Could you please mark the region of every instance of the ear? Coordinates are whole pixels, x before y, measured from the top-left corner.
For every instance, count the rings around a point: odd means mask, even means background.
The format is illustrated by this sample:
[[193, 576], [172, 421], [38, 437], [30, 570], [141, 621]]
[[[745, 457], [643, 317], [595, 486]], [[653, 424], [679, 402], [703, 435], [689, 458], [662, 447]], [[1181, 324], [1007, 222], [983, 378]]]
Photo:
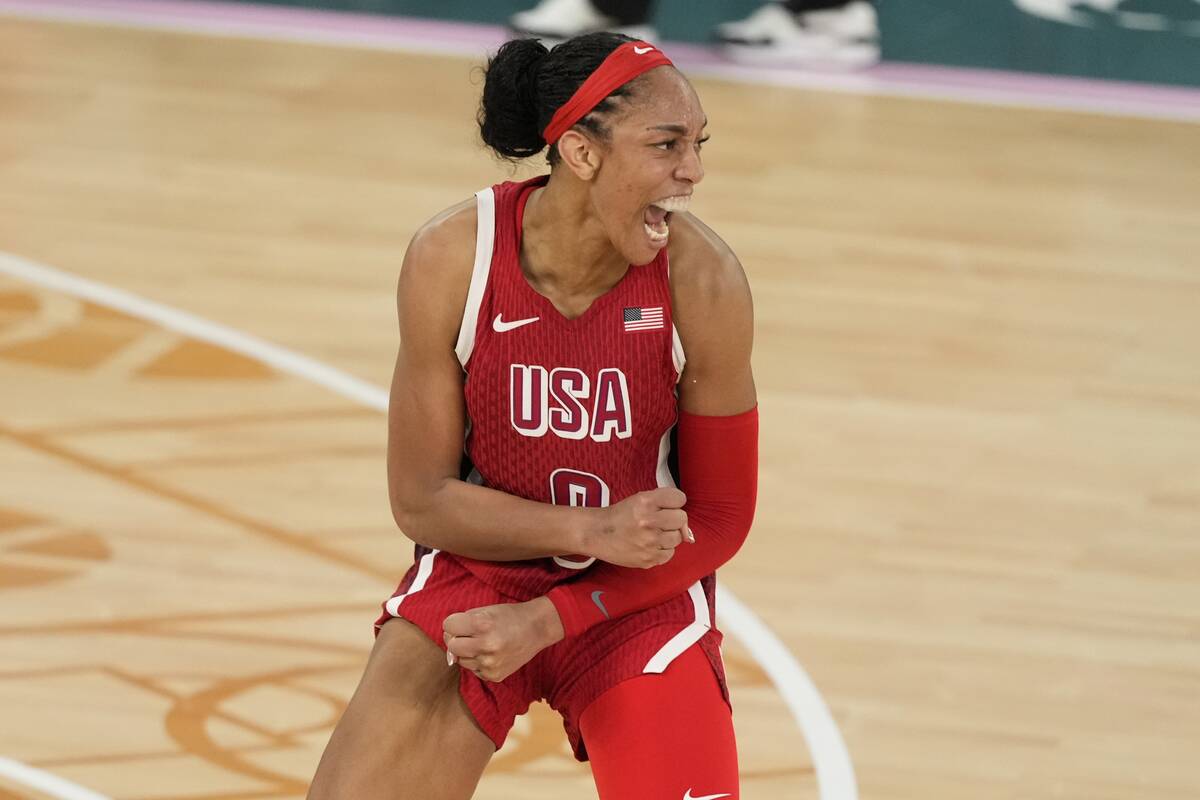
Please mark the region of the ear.
[[564, 164], [581, 180], [589, 181], [594, 178], [599, 169], [601, 161], [600, 145], [585, 134], [573, 129], [562, 134], [557, 143], [559, 154]]

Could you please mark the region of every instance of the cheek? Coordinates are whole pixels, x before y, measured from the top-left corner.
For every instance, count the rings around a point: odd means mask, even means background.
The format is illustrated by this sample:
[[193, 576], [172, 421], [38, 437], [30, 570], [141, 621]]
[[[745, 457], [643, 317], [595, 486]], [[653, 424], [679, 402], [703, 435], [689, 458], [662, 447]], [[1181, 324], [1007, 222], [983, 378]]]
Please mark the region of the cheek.
[[633, 224], [637, 227], [646, 203], [669, 176], [668, 159], [647, 156], [640, 158], [623, 158], [610, 161], [608, 169], [593, 189], [597, 212], [612, 235], [620, 235]]
[[615, 177], [604, 186], [597, 186], [596, 199], [599, 215], [610, 223], [624, 224], [630, 216], [636, 213], [643, 204], [643, 199], [647, 191], [646, 186], [634, 172]]
[[663, 173], [670, 173], [669, 159], [663, 158], [661, 153], [647, 148], [628, 149], [635, 151], [623, 155], [612, 164], [611, 176], [613, 189], [624, 194], [636, 196], [640, 199], [657, 182], [662, 180]]

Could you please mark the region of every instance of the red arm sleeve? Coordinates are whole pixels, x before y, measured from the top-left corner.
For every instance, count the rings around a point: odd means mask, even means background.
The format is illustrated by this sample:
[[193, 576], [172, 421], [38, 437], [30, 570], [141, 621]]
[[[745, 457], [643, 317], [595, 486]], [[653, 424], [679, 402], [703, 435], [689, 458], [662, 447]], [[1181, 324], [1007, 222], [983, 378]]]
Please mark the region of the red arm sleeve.
[[[580, 577], [551, 589], [548, 595], [558, 612], [567, 638], [579, 634], [600, 622], [654, 606], [679, 594], [729, 560], [743, 544], [751, 526], [756, 502], [758, 458], [758, 407], [739, 415], [719, 417], [680, 414], [677, 439], [681, 490], [688, 496], [684, 509], [696, 542], [679, 544], [670, 562], [647, 570], [598, 563]], [[594, 592], [603, 592], [603, 608], [592, 599]]]

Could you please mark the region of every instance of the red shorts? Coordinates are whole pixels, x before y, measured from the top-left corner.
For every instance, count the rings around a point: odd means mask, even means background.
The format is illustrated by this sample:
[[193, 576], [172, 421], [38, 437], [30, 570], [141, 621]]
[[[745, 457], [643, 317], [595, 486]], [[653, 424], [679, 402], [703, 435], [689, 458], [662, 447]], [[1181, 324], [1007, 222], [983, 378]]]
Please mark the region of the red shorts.
[[[721, 633], [711, 626], [712, 616], [708, 598], [698, 582], [691, 590], [653, 609], [628, 615], [592, 627], [581, 635], [546, 648], [515, 673], [499, 683], [484, 681], [470, 671], [460, 669], [459, 692], [480, 727], [499, 750], [518, 716], [526, 712], [533, 702], [544, 699], [561, 715], [574, 754], [580, 762], [588, 759], [579, 728], [580, 715], [597, 697], [623, 681], [648, 673], [660, 673], [693, 643], [698, 643], [714, 670], [726, 705], [730, 700], [720, 653]], [[415, 624], [444, 651], [443, 622], [450, 614], [488, 605], [515, 602], [469, 572], [453, 555], [437, 551], [424, 555], [407, 573], [376, 623], [376, 631], [395, 616]]]

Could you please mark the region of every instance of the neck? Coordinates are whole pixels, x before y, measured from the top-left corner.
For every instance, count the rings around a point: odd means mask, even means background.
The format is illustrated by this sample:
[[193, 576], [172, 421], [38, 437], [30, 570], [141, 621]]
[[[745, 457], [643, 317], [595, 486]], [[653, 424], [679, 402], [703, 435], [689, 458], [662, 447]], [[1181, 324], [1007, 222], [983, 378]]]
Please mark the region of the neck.
[[598, 294], [614, 286], [627, 271], [628, 263], [615, 248], [592, 211], [586, 184], [570, 174], [551, 178], [546, 187], [534, 191], [527, 200], [524, 216], [521, 253], [522, 267], [531, 283], [540, 290], [568, 296]]

